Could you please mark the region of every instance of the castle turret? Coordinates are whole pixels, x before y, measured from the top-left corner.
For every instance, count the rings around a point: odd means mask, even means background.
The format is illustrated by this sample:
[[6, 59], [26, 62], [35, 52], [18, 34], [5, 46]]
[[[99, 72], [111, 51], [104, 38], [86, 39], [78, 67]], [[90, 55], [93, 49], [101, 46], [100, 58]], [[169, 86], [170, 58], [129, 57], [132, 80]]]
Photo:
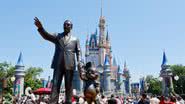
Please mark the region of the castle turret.
[[124, 83], [125, 79], [123, 77], [123, 71], [121, 67], [119, 66], [121, 65], [118, 65], [117, 78], [117, 90], [119, 94], [123, 94], [125, 91], [125, 84]]
[[170, 93], [174, 92], [173, 85], [172, 76], [173, 76], [172, 72], [170, 68], [170, 65], [167, 64], [167, 60], [165, 52], [163, 52], [163, 57], [161, 66], [160, 77], [162, 77], [162, 94], [166, 96], [170, 95]]
[[115, 79], [116, 81], [117, 75], [117, 71], [118, 67], [116, 58], [115, 57], [114, 55], [113, 60], [111, 67], [111, 78], [113, 83], [114, 81]]
[[92, 62], [94, 66], [95, 64], [96, 68], [99, 64], [100, 66], [99, 61], [99, 57], [98, 59], [99, 55], [99, 51], [97, 39], [97, 30], [96, 32], [91, 34], [90, 36], [90, 40], [89, 41], [85, 41], [89, 43], [86, 43], [86, 50], [87, 48], [86, 55], [86, 61], [85, 59], [86, 63], [88, 62]]
[[105, 95], [110, 94], [111, 90], [111, 70], [110, 69], [109, 58], [107, 54], [105, 57], [104, 65], [103, 78], [103, 83], [104, 93], [107, 94]]
[[169, 66], [167, 62], [167, 58], [165, 52], [163, 52], [163, 57], [161, 66], [161, 70], [165, 70], [169, 68]]
[[16, 70], [15, 68], [15, 79], [16, 77], [14, 84], [14, 92], [15, 96], [16, 96], [20, 97], [23, 93], [24, 95], [24, 80], [25, 72], [23, 62], [22, 53], [20, 53], [17, 63], [15, 66]]
[[130, 94], [130, 74], [126, 64], [126, 60], [124, 63], [123, 77], [125, 77], [125, 94]]
[[106, 41], [105, 38], [105, 17], [104, 16], [100, 16], [99, 25], [99, 34], [100, 32], [99, 37], [99, 45], [103, 47], [104, 46]]
[[102, 16], [102, 6], [101, 8], [101, 15], [99, 21], [99, 64], [102, 65], [103, 65], [105, 57], [106, 51], [106, 45], [105, 30], [105, 18], [106, 17]]
[[86, 58], [89, 54], [89, 43], [88, 38], [89, 38], [87, 34], [86, 44], [85, 55]]

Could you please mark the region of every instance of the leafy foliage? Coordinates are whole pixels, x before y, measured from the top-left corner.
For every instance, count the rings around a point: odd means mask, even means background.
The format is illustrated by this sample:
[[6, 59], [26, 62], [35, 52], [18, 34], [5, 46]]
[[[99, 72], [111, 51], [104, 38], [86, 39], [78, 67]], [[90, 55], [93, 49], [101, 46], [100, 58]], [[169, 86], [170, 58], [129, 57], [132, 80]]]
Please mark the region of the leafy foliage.
[[[25, 75], [24, 80], [25, 84], [24, 84], [26, 89], [26, 87], [30, 87], [34, 90], [41, 87], [42, 85], [41, 81], [37, 78], [43, 71], [43, 69], [42, 68], [32, 67], [27, 68], [29, 69], [25, 69]], [[11, 81], [11, 77], [13, 77], [15, 72], [15, 67], [11, 65], [12, 64], [6, 62], [2, 62], [1, 64], [0, 62], [0, 79], [5, 79], [6, 81], [6, 88], [4, 90], [5, 93], [11, 93], [12, 95], [13, 88], [12, 90], [13, 86], [13, 82]]]
[[11, 76], [12, 78], [14, 76], [15, 68], [15, 67], [11, 65], [11, 64], [6, 62], [2, 62], [1, 64], [0, 62], [0, 77], [2, 81], [2, 79], [7, 80], [5, 82], [7, 83], [4, 83], [4, 87], [7, 87], [5, 88], [4, 89], [5, 94], [6, 92], [9, 93], [7, 92], [12, 93], [13, 83], [11, 80]]
[[158, 79], [159, 78], [154, 78], [152, 75], [148, 75], [146, 78], [146, 83], [148, 84], [148, 88], [147, 92], [150, 93], [158, 95], [161, 95], [162, 92], [161, 88], [162, 84]]
[[30, 67], [26, 70], [25, 77], [25, 88], [28, 87], [30, 87], [34, 90], [38, 88], [42, 87], [42, 84], [40, 80], [36, 78], [43, 72], [43, 69], [42, 68]]
[[13, 101], [12, 97], [10, 93], [8, 93], [3, 96], [4, 101], [3, 99], [3, 104], [12, 104], [13, 102]]
[[10, 64], [6, 62], [2, 62], [4, 63], [0, 63], [0, 78], [4, 79], [2, 78], [8, 78], [13, 76], [14, 75], [15, 67]]
[[171, 68], [173, 75], [176, 76], [176, 75], [180, 78], [176, 81], [177, 80], [173, 79], [174, 85], [174, 89], [177, 94], [181, 94], [185, 93], [185, 86], [184, 88], [185, 84], [185, 66], [181, 65], [172, 65]]

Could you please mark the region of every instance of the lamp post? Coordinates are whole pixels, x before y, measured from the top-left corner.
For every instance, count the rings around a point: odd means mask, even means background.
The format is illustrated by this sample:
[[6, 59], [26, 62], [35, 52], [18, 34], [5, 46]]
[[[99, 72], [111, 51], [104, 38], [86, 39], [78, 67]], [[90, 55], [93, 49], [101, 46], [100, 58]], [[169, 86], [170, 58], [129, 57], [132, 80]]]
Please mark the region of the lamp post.
[[158, 78], [160, 82], [161, 81], [164, 79], [161, 77]]
[[174, 76], [174, 78], [176, 81], [179, 80], [179, 76], [175, 75], [177, 76]]

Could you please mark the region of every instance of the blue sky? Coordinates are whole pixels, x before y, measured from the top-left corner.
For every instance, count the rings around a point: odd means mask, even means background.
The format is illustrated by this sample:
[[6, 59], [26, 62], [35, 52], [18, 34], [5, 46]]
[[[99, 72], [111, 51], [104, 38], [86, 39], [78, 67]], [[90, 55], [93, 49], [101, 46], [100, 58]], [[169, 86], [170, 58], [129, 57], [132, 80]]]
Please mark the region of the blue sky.
[[[137, 81], [142, 76], [150, 74], [158, 76], [160, 70], [160, 66], [162, 62], [162, 54], [164, 49], [165, 49], [169, 64], [185, 64], [185, 50], [184, 46], [185, 42], [185, 2], [184, 0], [103, 0], [103, 14], [105, 17], [111, 40], [114, 55], [118, 58], [119, 63], [123, 63], [126, 59], [129, 70], [131, 73], [132, 81]], [[62, 25], [65, 19], [70, 19], [74, 25], [73, 33], [80, 39], [82, 48], [84, 49], [84, 45], [87, 34], [93, 33], [98, 26], [100, 14], [101, 0], [27, 0], [3, 0], [0, 4], [0, 62], [7, 61], [15, 65], [19, 55], [20, 51], [22, 51], [24, 64], [26, 67], [33, 66], [45, 68], [45, 70], [41, 77], [46, 77], [53, 74], [50, 66], [54, 50], [54, 45], [41, 38], [36, 29], [33, 19], [36, 15], [41, 20], [46, 30], [50, 32], [62, 32], [63, 30]]]

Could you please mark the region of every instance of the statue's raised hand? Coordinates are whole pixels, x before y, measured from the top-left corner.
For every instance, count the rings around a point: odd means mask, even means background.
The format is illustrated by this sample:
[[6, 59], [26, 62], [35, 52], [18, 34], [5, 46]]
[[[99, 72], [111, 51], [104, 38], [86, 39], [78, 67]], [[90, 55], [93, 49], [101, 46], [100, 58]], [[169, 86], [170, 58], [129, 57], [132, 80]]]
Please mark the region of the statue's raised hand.
[[34, 24], [35, 24], [37, 28], [43, 28], [42, 24], [38, 18], [36, 16], [34, 19]]

